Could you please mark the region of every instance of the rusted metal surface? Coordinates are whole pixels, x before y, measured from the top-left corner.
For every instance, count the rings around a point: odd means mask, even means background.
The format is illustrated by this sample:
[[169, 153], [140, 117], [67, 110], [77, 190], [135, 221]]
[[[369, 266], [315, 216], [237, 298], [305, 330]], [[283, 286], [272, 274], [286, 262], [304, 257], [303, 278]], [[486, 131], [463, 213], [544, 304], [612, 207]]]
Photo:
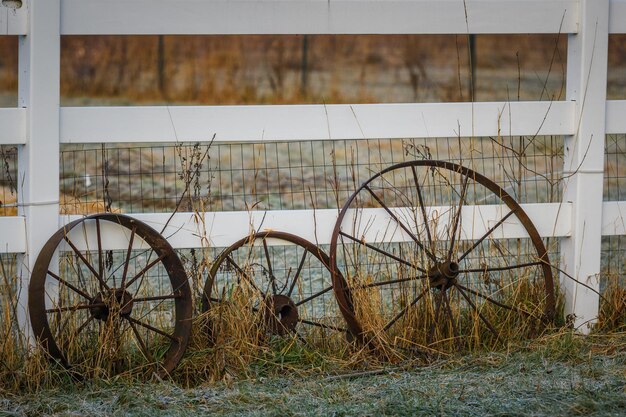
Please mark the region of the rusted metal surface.
[[[241, 239], [222, 252], [213, 263], [205, 285], [201, 310], [206, 313], [231, 300], [225, 299], [236, 290], [233, 288], [244, 284], [250, 289], [252, 297], [259, 303], [249, 307], [262, 314], [258, 322], [265, 326], [264, 332], [276, 335], [294, 334], [298, 329], [319, 327], [329, 330], [346, 331], [346, 327], [331, 324], [325, 320], [332, 306], [324, 305], [324, 311], [319, 310], [321, 297], [332, 291], [332, 280], [330, 276], [330, 261], [328, 255], [314, 244], [296, 235], [275, 231], [268, 231], [252, 234]], [[276, 265], [272, 265], [272, 257], [266, 239], [282, 240], [284, 245], [292, 244], [301, 249], [298, 255], [282, 274], [276, 272]], [[309, 284], [302, 282], [303, 271], [309, 258], [319, 261], [326, 272], [327, 277], [322, 277], [317, 289], [304, 293], [298, 289]], [[208, 331], [213, 337], [214, 326], [208, 314]], [[253, 257], [252, 249], [255, 245], [262, 250], [257, 258]], [[311, 316], [312, 307], [317, 308], [318, 316]], [[264, 278], [262, 283], [258, 277]], [[238, 252], [243, 255], [237, 257]]]
[[299, 316], [297, 307], [291, 298], [282, 294], [276, 294], [268, 297], [265, 301], [265, 321], [267, 329], [271, 334], [281, 335], [282, 336], [291, 333], [295, 331], [299, 321]]
[[[341, 311], [348, 324], [349, 329], [361, 343], [377, 344], [380, 333], [388, 333], [396, 326], [401, 326], [412, 310], [428, 299], [432, 300], [430, 318], [433, 324], [424, 325], [427, 345], [434, 343], [435, 326], [444, 321], [452, 328], [450, 337], [460, 345], [464, 335], [459, 334], [458, 320], [454, 320], [451, 306], [453, 295], [458, 304], [461, 299], [497, 341], [499, 336], [494, 326], [477, 305], [477, 299], [489, 303], [505, 312], [526, 316], [530, 315], [522, 306], [508, 304], [497, 299], [497, 294], [485, 293], [469, 286], [461, 278], [483, 273], [482, 278], [497, 280], [498, 274], [519, 273], [520, 278], [541, 282], [541, 292], [538, 298], [544, 309], [538, 320], [544, 323], [553, 320], [555, 313], [555, 302], [553, 276], [547, 250], [535, 227], [521, 207], [505, 190], [486, 177], [458, 164], [443, 161], [419, 160], [393, 165], [374, 175], [360, 186], [344, 204], [334, 228], [330, 250], [330, 259], [335, 294]], [[530, 262], [492, 266], [488, 265], [489, 260], [481, 260], [486, 264], [476, 268], [469, 265], [468, 255], [484, 244], [498, 244], [497, 228], [511, 217], [516, 217], [528, 234], [532, 245], [528, 245], [532, 258]], [[461, 209], [467, 202], [467, 195], [481, 186], [493, 194], [488, 198], [509, 208], [510, 212], [490, 227], [484, 235], [461, 248], [459, 241]], [[373, 204], [389, 214], [391, 229], [402, 230], [411, 241], [413, 253], [394, 252], [390, 249], [365, 241], [356, 225], [360, 220], [348, 215]], [[365, 288], [380, 288], [381, 304], [385, 304], [384, 297], [406, 290], [409, 284], [413, 284], [411, 296], [405, 296], [385, 321], [366, 327], [363, 323], [363, 315], [355, 298], [356, 292]], [[366, 254], [385, 257], [387, 264], [396, 264], [399, 272], [403, 268], [412, 272], [402, 276], [390, 276], [377, 282], [375, 277], [368, 277], [375, 282], [355, 284], [356, 280], [364, 278], [347, 270], [359, 271], [358, 265], [351, 265], [346, 255], [348, 245], [357, 246]], [[433, 223], [426, 210], [433, 195], [454, 195], [458, 202], [450, 211], [451, 223], [446, 225], [446, 238], [442, 240], [433, 228]], [[414, 219], [400, 218], [391, 207], [401, 199], [413, 201]], [[447, 174], [459, 176], [460, 191], [450, 181], [443, 181]], [[429, 181], [430, 190], [424, 189], [427, 182], [436, 177], [438, 171], [445, 173], [434, 187]], [[393, 183], [403, 174], [414, 181], [410, 184], [406, 179], [402, 186]], [[380, 237], [388, 235], [388, 230], [367, 230]], [[372, 184], [385, 182], [376, 193]], [[523, 276], [533, 267], [531, 278]]]
[[[68, 339], [63, 332], [63, 326], [52, 325], [58, 315], [65, 314], [63, 321], [71, 330], [74, 338], [89, 337], [89, 330], [96, 334], [108, 325], [114, 327], [113, 334], [119, 335], [119, 343], [131, 343], [131, 338], [122, 336], [130, 334], [135, 336], [134, 346], [139, 346], [145, 362], [163, 377], [171, 372], [179, 362], [186, 349], [191, 331], [192, 305], [191, 291], [183, 265], [175, 252], [162, 235], [146, 224], [125, 215], [107, 213], [92, 215], [75, 221], [58, 230], [47, 242], [36, 260], [29, 288], [29, 312], [34, 333], [38, 341], [47, 352], [69, 369], [74, 365], [68, 357], [65, 345]], [[122, 261], [115, 266], [111, 255], [101, 248], [106, 236], [101, 234], [101, 224], [105, 222], [115, 223], [123, 228], [128, 239], [128, 251], [118, 258]], [[79, 250], [70, 238], [70, 230], [95, 222], [97, 249], [89, 253]], [[146, 278], [150, 269], [159, 267], [166, 271], [167, 282], [162, 290], [168, 294], [146, 295], [146, 288], [151, 285]], [[58, 273], [54, 272], [58, 266], [55, 254], [64, 240], [75, 257], [84, 267], [65, 268]], [[165, 313], [173, 319], [173, 327], [161, 327], [150, 320], [163, 300], [173, 300], [172, 311]], [[145, 267], [131, 275], [133, 243], [140, 239], [145, 242], [143, 251], [148, 254]], [[47, 293], [49, 284], [58, 286], [57, 292], [69, 292], [83, 301], [70, 306], [61, 305], [45, 306], [55, 302], [54, 291]], [[77, 322], [78, 312], [88, 309], [90, 316], [82, 323]], [[165, 353], [162, 345], [153, 345], [158, 334], [166, 342]], [[157, 303], [148, 311], [137, 308], [141, 303]], [[121, 278], [117, 283], [115, 276], [121, 273]], [[160, 350], [157, 361], [155, 349]], [[66, 324], [75, 322], [74, 328]], [[139, 329], [145, 332], [143, 338]], [[83, 231], [93, 230], [86, 227]]]

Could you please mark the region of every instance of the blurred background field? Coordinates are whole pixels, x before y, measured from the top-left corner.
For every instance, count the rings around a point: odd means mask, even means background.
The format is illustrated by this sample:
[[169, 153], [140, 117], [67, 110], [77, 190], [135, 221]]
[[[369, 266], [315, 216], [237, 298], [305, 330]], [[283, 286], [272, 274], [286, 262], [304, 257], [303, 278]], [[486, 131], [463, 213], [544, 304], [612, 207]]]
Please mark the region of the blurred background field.
[[[62, 105], [157, 104], [224, 104], [332, 103], [472, 101], [470, 69], [474, 68], [475, 101], [548, 99], [563, 100], [566, 59], [566, 35], [477, 35], [472, 39], [473, 53], [467, 48], [470, 43], [468, 36], [440, 35], [339, 35], [277, 36], [242, 35], [238, 36], [66, 36], [62, 38], [61, 81]], [[3, 36], [0, 40], [0, 106], [15, 106], [17, 93], [17, 38]], [[610, 35], [608, 98], [626, 98], [626, 36]]]
[[[164, 103], [224, 104], [335, 103], [471, 101], [468, 37], [449, 35], [419, 36], [394, 35], [358, 36], [349, 35], [269, 36], [67, 36], [62, 38], [61, 79], [63, 105], [151, 104]], [[564, 99], [563, 80], [566, 61], [566, 36], [527, 35], [523, 36], [476, 36], [474, 42], [475, 100], [535, 100], [542, 98]], [[0, 106], [15, 106], [17, 81], [17, 40], [4, 37], [0, 41]], [[617, 41], [612, 54], [615, 65], [622, 68], [626, 65], [622, 42]], [[616, 89], [624, 89], [624, 85], [616, 81]]]

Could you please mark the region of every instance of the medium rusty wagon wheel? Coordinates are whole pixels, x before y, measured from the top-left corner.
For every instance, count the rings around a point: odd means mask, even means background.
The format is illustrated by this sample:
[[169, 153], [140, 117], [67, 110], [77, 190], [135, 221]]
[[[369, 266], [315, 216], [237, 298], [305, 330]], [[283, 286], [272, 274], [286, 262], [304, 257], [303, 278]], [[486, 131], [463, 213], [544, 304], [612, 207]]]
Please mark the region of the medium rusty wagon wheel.
[[[358, 335], [360, 340], [380, 348], [398, 347], [388, 352], [451, 352], [483, 346], [495, 347], [514, 336], [532, 336], [555, 316], [555, 303], [553, 279], [547, 251], [535, 227], [518, 203], [503, 189], [487, 178], [463, 166], [443, 161], [422, 160], [402, 163], [387, 168], [371, 177], [352, 194], [341, 210], [332, 235], [330, 254], [336, 296], [352, 333]], [[513, 238], [503, 238], [503, 228], [507, 231]]]
[[176, 367], [187, 346], [191, 330], [192, 306], [191, 290], [182, 263], [165, 238], [145, 223], [124, 215], [107, 213], [94, 215], [74, 221], [57, 231], [47, 242], [36, 260], [29, 288], [29, 310], [34, 333], [48, 353], [79, 375], [156, 372], [161, 376], [167, 375]]
[[329, 257], [316, 245], [298, 236], [282, 232], [268, 231], [252, 234], [241, 239], [223, 251], [212, 264], [204, 289], [203, 310], [208, 322], [208, 330], [213, 342], [218, 335], [224, 333], [224, 327], [235, 322], [239, 324], [248, 322], [250, 328], [263, 334], [283, 335], [296, 334], [305, 338], [325, 335], [330, 331], [346, 332], [346, 328], [332, 292], [332, 280], [329, 268]]

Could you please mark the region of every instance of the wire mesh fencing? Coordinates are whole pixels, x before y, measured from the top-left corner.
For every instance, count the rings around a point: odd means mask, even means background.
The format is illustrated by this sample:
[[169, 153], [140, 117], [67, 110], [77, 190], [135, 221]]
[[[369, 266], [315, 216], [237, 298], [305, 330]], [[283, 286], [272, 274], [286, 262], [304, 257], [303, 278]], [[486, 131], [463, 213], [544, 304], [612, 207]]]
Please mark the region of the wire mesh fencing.
[[558, 202], [561, 195], [560, 179], [563, 141], [558, 135], [541, 137], [408, 139], [275, 142], [257, 144], [239, 143], [136, 145], [121, 144], [96, 146], [88, 145], [64, 145], [61, 154], [61, 180], [62, 212], [70, 214], [107, 210], [134, 213], [183, 211], [190, 210], [194, 201], [202, 201], [205, 211], [272, 210], [339, 208], [357, 186], [376, 172], [394, 163], [417, 159], [440, 159], [461, 163], [492, 179], [522, 202]]
[[2, 145], [0, 149], [0, 216], [11, 216], [17, 214], [17, 209], [16, 205], [17, 199], [17, 147]]
[[[626, 135], [607, 135], [605, 145], [604, 190], [604, 201], [622, 201], [626, 200]], [[626, 236], [603, 236], [602, 240], [601, 273], [601, 292], [604, 293], [607, 288], [626, 286]], [[621, 221], [626, 223], [626, 218], [622, 218]], [[626, 217], [626, 212], [622, 214]]]

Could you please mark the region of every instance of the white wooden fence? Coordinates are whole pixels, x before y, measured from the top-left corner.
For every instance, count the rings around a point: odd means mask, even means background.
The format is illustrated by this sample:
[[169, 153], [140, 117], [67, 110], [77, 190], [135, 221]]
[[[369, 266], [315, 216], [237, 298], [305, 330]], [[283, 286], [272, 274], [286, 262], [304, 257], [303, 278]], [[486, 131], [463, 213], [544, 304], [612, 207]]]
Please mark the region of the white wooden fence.
[[[21, 304], [25, 310], [29, 272], [42, 245], [68, 218], [59, 216], [59, 149], [61, 143], [208, 141], [215, 133], [217, 141], [267, 141], [469, 136], [497, 135], [501, 125], [503, 135], [565, 135], [564, 173], [572, 175], [565, 183], [564, 201], [560, 204], [525, 205], [542, 236], [561, 237], [562, 269], [594, 289], [599, 289], [601, 236], [626, 234], [626, 202], [603, 202], [604, 146], [606, 134], [626, 133], [626, 100], [606, 101], [608, 33], [626, 33], [626, 0], [21, 0], [3, 0], [0, 6], [0, 35], [19, 35], [19, 96], [17, 108], [0, 109], [0, 144], [18, 144], [18, 217], [0, 217], [0, 250], [20, 254], [22, 293]], [[562, 33], [568, 36], [566, 101], [470, 103], [339, 105], [161, 107], [60, 107], [60, 35], [229, 34], [393, 34], [443, 34]], [[225, 246], [248, 231], [251, 219], [258, 224], [263, 213], [206, 213], [206, 233], [214, 245]], [[599, 297], [595, 293], [569, 279], [563, 279], [567, 313], [576, 313], [576, 324], [591, 323], [597, 314]], [[269, 212], [264, 221], [265, 227], [289, 231], [311, 238], [314, 231], [312, 210]], [[171, 243], [178, 248], [199, 247], [198, 224], [190, 213], [178, 213], [170, 223]], [[329, 220], [317, 223], [317, 241], [328, 244], [336, 210], [316, 211]], [[136, 216], [154, 225], [164, 225], [169, 214], [142, 214]], [[23, 329], [28, 327], [22, 310]], [[506, 231], [514, 238], [516, 230]], [[500, 115], [511, 120], [497, 120]]]

